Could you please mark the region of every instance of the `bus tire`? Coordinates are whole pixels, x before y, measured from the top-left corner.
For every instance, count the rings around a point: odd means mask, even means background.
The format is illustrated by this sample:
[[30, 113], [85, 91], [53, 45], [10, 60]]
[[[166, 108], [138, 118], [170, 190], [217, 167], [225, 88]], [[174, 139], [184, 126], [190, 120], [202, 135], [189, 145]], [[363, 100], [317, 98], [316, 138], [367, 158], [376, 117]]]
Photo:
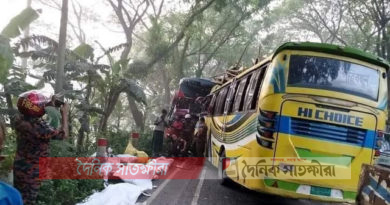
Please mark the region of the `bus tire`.
[[218, 166], [218, 177], [221, 185], [227, 185], [228, 183], [228, 178], [226, 174], [226, 172], [227, 171], [223, 170], [223, 164], [225, 161], [224, 159], [226, 158], [225, 151], [223, 150], [219, 157]]

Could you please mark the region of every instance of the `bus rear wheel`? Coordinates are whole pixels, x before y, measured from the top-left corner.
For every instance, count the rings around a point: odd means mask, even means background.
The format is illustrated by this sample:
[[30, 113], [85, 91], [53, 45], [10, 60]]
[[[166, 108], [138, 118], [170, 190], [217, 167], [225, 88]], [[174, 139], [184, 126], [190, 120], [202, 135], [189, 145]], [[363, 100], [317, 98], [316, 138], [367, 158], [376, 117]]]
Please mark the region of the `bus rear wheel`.
[[225, 166], [226, 160], [227, 159], [226, 156], [225, 151], [223, 150], [219, 157], [218, 168], [218, 177], [221, 185], [227, 185], [228, 183], [228, 178], [226, 174], [226, 169], [223, 169], [227, 166]]

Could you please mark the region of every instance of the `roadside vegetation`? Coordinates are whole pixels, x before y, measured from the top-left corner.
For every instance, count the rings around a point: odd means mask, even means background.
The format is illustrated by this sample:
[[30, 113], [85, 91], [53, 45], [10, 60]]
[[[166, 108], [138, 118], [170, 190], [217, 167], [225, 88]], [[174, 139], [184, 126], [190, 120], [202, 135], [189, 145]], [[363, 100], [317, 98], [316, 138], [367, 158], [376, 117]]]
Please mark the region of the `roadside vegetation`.
[[[0, 168], [0, 176], [7, 181], [7, 173], [12, 169], [13, 158], [16, 148], [16, 137], [13, 127], [13, 115], [17, 112], [15, 103], [19, 94], [30, 89], [48, 88], [65, 93], [65, 99], [70, 105], [70, 138], [64, 141], [53, 141], [51, 147], [51, 156], [64, 157], [91, 156], [96, 150], [96, 140], [103, 137], [107, 138], [114, 154], [123, 154], [132, 132], [141, 133], [137, 148], [150, 154], [151, 148], [153, 122], [161, 109], [169, 107], [170, 101], [181, 78], [186, 77], [214, 77], [231, 66], [250, 67], [255, 59], [265, 57], [281, 44], [287, 41], [313, 41], [354, 47], [390, 60], [390, 2], [382, 0], [288, 0], [182, 0], [178, 1], [158, 0], [104, 0], [91, 2], [110, 11], [108, 18], [101, 17], [87, 1], [65, 0], [28, 0], [26, 10], [20, 11], [0, 33], [0, 122], [7, 126], [4, 150], [1, 154], [7, 156]], [[94, 192], [103, 189], [103, 182], [99, 180], [45, 180], [41, 188], [39, 199], [39, 204], [75, 204]], [[120, 36], [120, 43], [103, 44], [100, 36], [86, 25], [105, 25], [104, 29], [113, 31], [113, 36]], [[42, 17], [43, 12], [67, 13], [67, 19], [58, 20], [58, 25], [48, 25]], [[57, 33], [58, 28], [68, 28], [64, 37]], [[58, 61], [62, 55], [64, 61]]]

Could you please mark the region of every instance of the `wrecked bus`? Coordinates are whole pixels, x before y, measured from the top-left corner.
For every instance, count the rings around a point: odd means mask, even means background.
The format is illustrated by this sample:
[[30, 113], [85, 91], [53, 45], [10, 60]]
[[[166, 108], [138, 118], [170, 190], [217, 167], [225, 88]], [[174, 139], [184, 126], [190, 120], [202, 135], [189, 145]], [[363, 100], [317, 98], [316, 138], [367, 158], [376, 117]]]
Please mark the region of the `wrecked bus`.
[[[218, 167], [218, 172], [222, 183], [231, 180], [253, 190], [296, 198], [307, 198], [326, 201], [353, 202], [356, 197], [360, 171], [362, 164], [373, 164], [374, 160], [380, 153], [378, 143], [383, 137], [383, 132], [387, 118], [387, 71], [390, 65], [382, 59], [355, 49], [333, 45], [332, 44], [308, 43], [287, 43], [282, 45], [268, 58], [243, 71], [226, 82], [213, 88], [206, 123], [210, 129], [208, 147], [209, 158], [214, 166]], [[306, 167], [297, 161], [308, 160], [316, 165]], [[303, 172], [316, 176], [311, 178], [299, 178]], [[270, 163], [264, 164], [265, 158], [271, 158]], [[327, 179], [320, 176], [330, 174]]]
[[204, 106], [208, 103], [205, 102], [207, 96], [211, 91], [211, 89], [215, 86], [214, 82], [208, 79], [200, 78], [182, 78], [179, 83], [179, 88], [176, 92], [172, 100], [170, 108], [168, 114], [168, 120], [174, 120], [175, 116], [179, 116], [183, 117], [187, 114], [191, 114], [191, 116], [200, 116], [201, 112], [205, 110]]

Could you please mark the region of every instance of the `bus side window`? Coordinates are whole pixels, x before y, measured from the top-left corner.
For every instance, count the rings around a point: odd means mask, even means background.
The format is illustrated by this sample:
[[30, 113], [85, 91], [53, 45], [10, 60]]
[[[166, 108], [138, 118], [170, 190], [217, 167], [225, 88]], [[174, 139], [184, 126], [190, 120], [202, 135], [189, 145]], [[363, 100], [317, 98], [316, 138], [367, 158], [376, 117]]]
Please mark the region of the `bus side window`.
[[265, 66], [257, 70], [253, 78], [252, 78], [250, 83], [248, 87], [249, 87], [245, 97], [245, 103], [244, 110], [247, 111], [255, 109], [257, 100], [257, 98], [260, 86], [263, 80], [266, 68]]
[[265, 76], [268, 69], [269, 64], [267, 64], [262, 70], [262, 74], [261, 72], [258, 82], [259, 80], [258, 84], [259, 83], [254, 94], [254, 98], [255, 97], [252, 102], [252, 109], [256, 109], [256, 107], [258, 103], [259, 100], [261, 87], [262, 87]]
[[213, 107], [213, 112], [212, 110], [213, 115], [216, 115], [217, 113], [217, 109], [218, 105], [217, 107], [219, 100], [220, 92], [216, 92], [218, 93], [215, 93], [216, 98], [214, 99], [216, 99]]
[[224, 113], [222, 113], [223, 111], [224, 106], [226, 99], [226, 95], [229, 87], [228, 86], [224, 88], [219, 92], [217, 99], [215, 107], [214, 115], [220, 115]]
[[217, 93], [213, 94], [210, 102], [208, 106], [208, 107], [207, 111], [208, 115], [213, 115], [213, 113], [214, 109], [217, 96]]
[[250, 80], [251, 75], [247, 75], [249, 76], [246, 76], [242, 79], [241, 80], [238, 88], [234, 99], [234, 103], [233, 112], [237, 112], [242, 111], [243, 105], [243, 98], [244, 94], [246, 91], [247, 85]]
[[233, 104], [234, 97], [237, 89], [236, 90], [237, 85], [237, 81], [234, 81], [230, 86], [229, 91], [227, 95], [226, 103], [225, 104], [224, 113], [231, 113]]

